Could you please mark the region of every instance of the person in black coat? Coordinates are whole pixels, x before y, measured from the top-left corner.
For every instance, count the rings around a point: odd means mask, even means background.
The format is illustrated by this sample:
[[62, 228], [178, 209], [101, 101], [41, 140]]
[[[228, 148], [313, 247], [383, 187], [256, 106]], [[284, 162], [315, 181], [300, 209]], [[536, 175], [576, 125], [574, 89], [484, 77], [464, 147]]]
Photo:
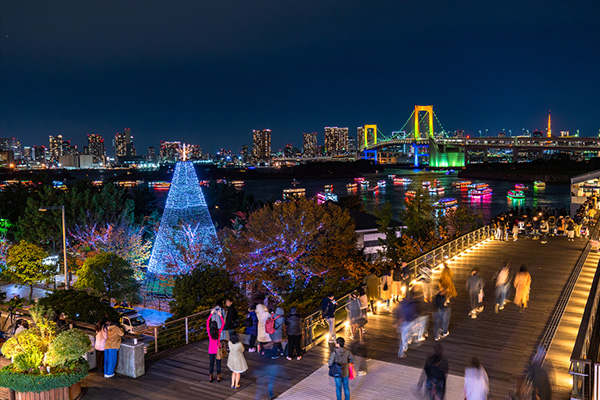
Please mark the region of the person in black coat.
[[421, 377], [418, 384], [418, 388], [421, 389], [424, 381], [425, 381], [430, 400], [443, 400], [445, 395], [446, 387], [446, 381], [449, 370], [448, 360], [444, 357], [443, 347], [438, 343], [434, 343], [434, 353], [427, 358]]
[[239, 324], [239, 317], [236, 309], [231, 298], [228, 298], [224, 301], [227, 308], [225, 323], [225, 329], [229, 332], [233, 331], [238, 328]]
[[301, 359], [302, 349], [301, 343], [302, 333], [302, 319], [301, 315], [297, 313], [296, 307], [292, 307], [290, 310], [290, 314], [286, 317], [286, 322], [288, 342], [288, 349], [287, 360], [291, 360], [295, 356], [297, 357], [297, 361]]

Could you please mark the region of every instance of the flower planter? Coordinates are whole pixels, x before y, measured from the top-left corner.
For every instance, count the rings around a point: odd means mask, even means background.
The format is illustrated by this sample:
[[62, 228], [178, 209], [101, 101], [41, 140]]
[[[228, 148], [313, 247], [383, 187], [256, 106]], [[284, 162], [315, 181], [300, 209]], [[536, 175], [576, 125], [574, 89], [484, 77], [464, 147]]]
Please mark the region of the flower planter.
[[17, 392], [13, 390], [9, 390], [9, 400], [77, 400], [81, 398], [83, 394], [80, 381], [68, 387], [65, 387], [53, 389], [46, 391], [37, 393], [35, 392]]

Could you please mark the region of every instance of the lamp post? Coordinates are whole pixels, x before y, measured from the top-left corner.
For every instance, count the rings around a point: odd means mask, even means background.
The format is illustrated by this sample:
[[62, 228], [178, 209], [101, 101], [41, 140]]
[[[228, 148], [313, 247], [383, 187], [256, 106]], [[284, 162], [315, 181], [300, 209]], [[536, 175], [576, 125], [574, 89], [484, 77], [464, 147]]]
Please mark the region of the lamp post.
[[65, 289], [69, 289], [68, 269], [67, 262], [66, 238], [66, 236], [65, 213], [65, 205], [57, 206], [40, 207], [38, 211], [43, 212], [51, 210], [61, 209], [62, 215], [62, 225], [63, 247], [63, 253], [64, 269]]

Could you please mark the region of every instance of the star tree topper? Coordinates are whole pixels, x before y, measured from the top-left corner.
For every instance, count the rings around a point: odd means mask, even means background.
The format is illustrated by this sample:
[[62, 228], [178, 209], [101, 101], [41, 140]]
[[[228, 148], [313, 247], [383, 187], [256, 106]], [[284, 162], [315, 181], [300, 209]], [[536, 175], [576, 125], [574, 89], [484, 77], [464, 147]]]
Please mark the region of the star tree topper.
[[189, 153], [191, 150], [189, 146], [184, 143], [183, 143], [177, 151], [180, 155], [182, 161], [187, 161]]

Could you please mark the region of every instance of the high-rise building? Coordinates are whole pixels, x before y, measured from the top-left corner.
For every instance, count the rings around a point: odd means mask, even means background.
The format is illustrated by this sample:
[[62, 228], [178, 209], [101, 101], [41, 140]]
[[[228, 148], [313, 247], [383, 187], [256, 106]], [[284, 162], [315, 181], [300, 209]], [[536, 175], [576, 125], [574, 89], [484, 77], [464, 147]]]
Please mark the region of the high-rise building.
[[95, 164], [104, 165], [106, 153], [105, 154], [104, 139], [100, 135], [92, 133], [87, 135], [88, 141], [87, 152], [85, 153], [93, 156], [93, 163]]
[[196, 144], [190, 144], [185, 147], [188, 149], [188, 154], [187, 159], [191, 160], [192, 161], [197, 160], [201, 160], [202, 158], [202, 150], [200, 145]]
[[24, 146], [23, 151], [23, 159], [27, 162], [29, 162], [33, 159], [32, 155], [32, 148], [29, 146]]
[[46, 162], [46, 147], [44, 146], [34, 146], [32, 150], [32, 160], [34, 160], [38, 163], [43, 164]]
[[365, 130], [364, 126], [361, 126], [357, 127], [357, 152], [358, 152], [362, 151], [365, 147]]
[[19, 140], [13, 137], [14, 138], [0, 138], [0, 151], [11, 151], [13, 154], [14, 160], [20, 160], [23, 156], [21, 149], [21, 144]]
[[115, 150], [116, 157], [130, 157], [136, 155], [136, 151], [134, 147], [133, 138], [129, 128], [125, 128], [123, 133], [116, 133], [113, 145]]
[[271, 129], [265, 129], [261, 130], [253, 130], [253, 141], [252, 156], [255, 161], [269, 161], [271, 158]]
[[55, 136], [49, 135], [49, 149], [48, 147], [49, 154], [49, 160], [54, 162], [58, 162], [59, 158], [63, 155], [63, 139], [62, 135]]
[[356, 138], [352, 136], [349, 136], [348, 139], [348, 153], [353, 154], [357, 152], [357, 149]]
[[248, 148], [248, 145], [242, 145], [241, 156], [241, 161], [245, 163], [250, 162], [250, 156]]
[[289, 158], [294, 158], [295, 156], [295, 150], [294, 146], [290, 143], [289, 143], [285, 146], [284, 151], [284, 157]]
[[151, 146], [148, 148], [147, 159], [148, 162], [155, 162], [156, 160], [156, 155], [155, 148], [152, 146]]
[[316, 157], [318, 152], [317, 139], [317, 131], [312, 133], [303, 133], [303, 153], [304, 157]]
[[348, 151], [348, 128], [330, 127], [325, 127], [325, 146], [328, 155], [337, 155], [346, 154]]
[[160, 141], [160, 152], [159, 154], [160, 158], [160, 162], [176, 162], [178, 159], [178, 151], [181, 146], [181, 142], [179, 141], [167, 142], [169, 141]]

